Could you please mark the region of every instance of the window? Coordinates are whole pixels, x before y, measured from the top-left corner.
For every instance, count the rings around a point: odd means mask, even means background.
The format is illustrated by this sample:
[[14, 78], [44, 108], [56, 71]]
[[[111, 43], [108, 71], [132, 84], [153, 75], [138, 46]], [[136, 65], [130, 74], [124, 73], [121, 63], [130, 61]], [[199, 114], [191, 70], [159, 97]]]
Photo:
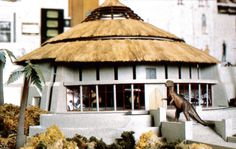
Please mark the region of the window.
[[156, 68], [146, 68], [146, 79], [156, 79]]
[[[118, 84], [120, 85], [116, 85], [116, 96], [117, 110], [130, 110], [134, 108], [136, 110], [145, 109], [144, 88], [144, 84], [134, 84], [133, 87], [133, 101], [132, 100], [132, 91], [131, 84]], [[133, 106], [135, 107], [132, 107], [132, 101], [133, 103]]]
[[222, 48], [222, 62], [226, 62], [226, 47], [227, 49], [225, 41], [223, 41]]
[[33, 96], [32, 102], [32, 106], [38, 106], [39, 108], [41, 101], [41, 97], [39, 96], [35, 96], [34, 98]]
[[227, 3], [227, 0], [217, 0], [217, 3]]
[[[204, 7], [204, 6], [208, 7], [209, 5], [208, 4], [208, 0], [198, 0], [199, 2], [199, 7]], [[204, 3], [205, 1], [205, 5]]]
[[199, 7], [204, 7], [203, 0], [199, 0]]
[[0, 21], [0, 42], [11, 42], [11, 22], [7, 21]]
[[[174, 87], [175, 92], [179, 92], [179, 95], [183, 97], [190, 102], [191, 102], [191, 104], [195, 106], [197, 105], [201, 106], [200, 105], [204, 107], [208, 107], [212, 106], [212, 84], [208, 84], [202, 83], [203, 84], [195, 83], [190, 83], [192, 84], [186, 83], [178, 83], [180, 84], [175, 84], [175, 89]], [[167, 97], [169, 96], [169, 92], [167, 89]], [[169, 101], [167, 104], [170, 105]]]
[[206, 28], [207, 30], [207, 19], [205, 14], [202, 14], [202, 19], [201, 17], [202, 23], [202, 33], [205, 34], [207, 33]]
[[41, 44], [50, 38], [51, 38], [63, 32], [64, 32], [64, 10], [62, 9], [41, 9]]
[[24, 22], [23, 21], [21, 28], [23, 36], [24, 35], [39, 35], [39, 24], [38, 23]]
[[177, 3], [177, 5], [183, 5], [183, 0], [178, 0]]
[[[98, 85], [94, 85], [90, 84], [92, 85], [72, 86], [67, 86], [66, 95], [66, 103], [67, 111], [101, 111], [132, 110], [130, 109], [137, 110], [143, 110], [145, 109], [144, 88], [144, 84], [116, 84]], [[117, 89], [114, 89], [114, 85], [115, 87]]]

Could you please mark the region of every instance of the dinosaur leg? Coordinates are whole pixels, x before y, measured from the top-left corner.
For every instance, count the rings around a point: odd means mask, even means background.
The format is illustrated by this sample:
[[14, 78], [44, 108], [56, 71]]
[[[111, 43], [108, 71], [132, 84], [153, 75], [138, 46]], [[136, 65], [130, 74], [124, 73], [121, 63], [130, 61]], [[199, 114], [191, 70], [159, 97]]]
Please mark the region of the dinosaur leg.
[[180, 115], [181, 111], [177, 109], [176, 108], [175, 117], [175, 121], [177, 121], [178, 123]]
[[189, 113], [190, 109], [189, 110], [188, 104], [183, 104], [183, 112], [187, 121], [190, 121], [190, 117]]
[[190, 121], [190, 117], [188, 112], [186, 111], [185, 110], [184, 114], [187, 121]]

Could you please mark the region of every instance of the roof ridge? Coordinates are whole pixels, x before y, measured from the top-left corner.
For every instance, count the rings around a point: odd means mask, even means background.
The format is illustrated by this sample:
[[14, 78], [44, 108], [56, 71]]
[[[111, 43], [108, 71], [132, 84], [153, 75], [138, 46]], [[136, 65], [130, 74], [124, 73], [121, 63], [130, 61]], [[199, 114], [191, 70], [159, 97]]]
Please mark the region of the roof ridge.
[[52, 44], [64, 42], [68, 42], [81, 41], [90, 41], [94, 40], [92, 41], [99, 40], [127, 40], [125, 39], [134, 40], [157, 40], [173, 42], [186, 42], [182, 39], [174, 38], [170, 37], [156, 36], [148, 36], [140, 35], [142, 36], [138, 35], [118, 35], [120, 36], [114, 35], [110, 35], [108, 36], [99, 36], [85, 37], [71, 38], [59, 40], [48, 42], [43, 43], [42, 46], [46, 45], [47, 44]]

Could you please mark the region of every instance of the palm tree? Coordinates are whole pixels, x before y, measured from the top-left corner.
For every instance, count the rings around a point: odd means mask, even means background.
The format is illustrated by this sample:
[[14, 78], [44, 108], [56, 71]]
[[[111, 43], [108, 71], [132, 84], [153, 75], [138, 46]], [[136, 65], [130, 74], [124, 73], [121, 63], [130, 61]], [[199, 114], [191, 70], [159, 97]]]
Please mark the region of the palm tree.
[[3, 69], [5, 65], [6, 61], [6, 56], [7, 54], [10, 59], [13, 64], [13, 59], [15, 60], [16, 58], [12, 52], [6, 49], [0, 49], [0, 105], [4, 104], [4, 99], [3, 84]]
[[31, 63], [32, 62], [27, 61], [25, 66], [19, 68], [12, 72], [7, 82], [8, 84], [13, 82], [17, 80], [22, 75], [24, 75], [24, 82], [22, 91], [20, 109], [19, 118], [17, 131], [16, 144], [16, 148], [18, 149], [23, 146], [25, 142], [24, 125], [25, 116], [24, 113], [27, 106], [28, 94], [29, 90], [29, 86], [30, 84], [34, 84], [41, 92], [42, 90], [42, 83], [45, 83], [45, 81], [42, 73], [38, 66]]

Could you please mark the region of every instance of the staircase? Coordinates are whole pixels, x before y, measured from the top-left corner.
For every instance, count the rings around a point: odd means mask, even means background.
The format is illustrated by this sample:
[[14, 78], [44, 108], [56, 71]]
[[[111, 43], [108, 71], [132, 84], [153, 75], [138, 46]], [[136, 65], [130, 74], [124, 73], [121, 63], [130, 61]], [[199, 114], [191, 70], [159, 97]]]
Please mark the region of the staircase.
[[72, 137], [76, 134], [79, 134], [88, 138], [94, 136], [98, 138], [102, 138], [106, 143], [112, 143], [117, 138], [119, 138], [123, 131], [134, 131], [135, 139], [138, 139], [141, 134], [150, 130], [154, 131], [156, 134], [158, 131], [158, 127], [153, 127], [153, 120], [152, 116], [146, 113], [146, 114], [111, 113], [62, 113], [58, 114], [45, 114], [40, 116], [40, 126], [31, 126], [29, 134], [31, 136], [41, 132], [46, 131], [44, 130], [54, 124], [59, 127], [66, 137]]

